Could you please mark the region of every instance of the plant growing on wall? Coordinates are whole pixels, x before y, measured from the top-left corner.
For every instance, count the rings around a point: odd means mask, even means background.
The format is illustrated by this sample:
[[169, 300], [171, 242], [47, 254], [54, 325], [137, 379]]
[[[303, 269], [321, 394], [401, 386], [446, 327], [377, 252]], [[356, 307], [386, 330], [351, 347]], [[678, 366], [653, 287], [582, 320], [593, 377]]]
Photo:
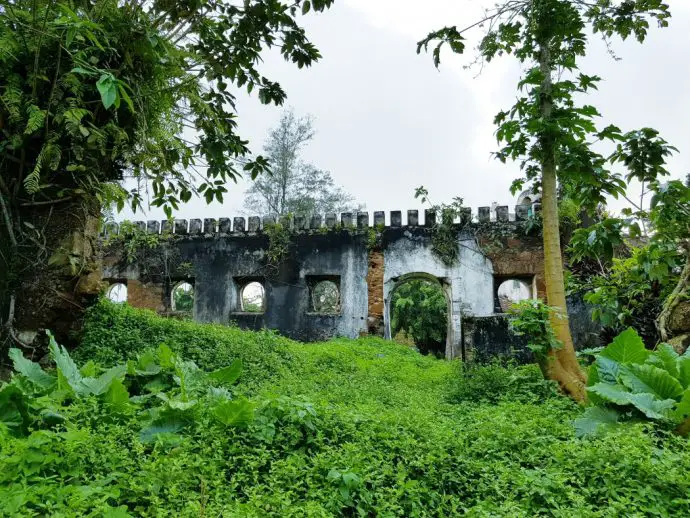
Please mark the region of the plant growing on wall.
[[[556, 337], [564, 346], [549, 353], [548, 377], [558, 382], [563, 390], [579, 402], [586, 399], [585, 376], [577, 361], [568, 324], [559, 229], [557, 182], [567, 185], [570, 197], [592, 210], [609, 194], [616, 195], [622, 193], [625, 183], [620, 177], [608, 171], [611, 161], [621, 160], [635, 178], [640, 169], [657, 175], [664, 169], [658, 158], [670, 153], [669, 146], [650, 129], [624, 134], [614, 125], [598, 128], [594, 121], [600, 114], [594, 106], [577, 104], [577, 100], [597, 85], [601, 77], [578, 72], [579, 63], [587, 52], [588, 32], [600, 33], [607, 40], [616, 35], [624, 39], [632, 35], [640, 42], [644, 41], [651, 21], [666, 27], [670, 14], [668, 5], [659, 0], [620, 1], [602, 0], [591, 2], [580, 0], [508, 0], [489, 9], [483, 19], [462, 28], [451, 26], [432, 32], [418, 43], [418, 52], [427, 49], [432, 42], [437, 42], [432, 51], [434, 63], [439, 66], [441, 48], [447, 44], [453, 52], [463, 53], [465, 49], [465, 33], [476, 27], [487, 27], [479, 47], [480, 60], [487, 61], [509, 54], [528, 67], [517, 86], [520, 96], [513, 107], [496, 115], [497, 139], [502, 146], [495, 155], [500, 161], [514, 160], [520, 162], [524, 176], [513, 183], [513, 190], [522, 189], [526, 182], [536, 183], [542, 195], [542, 210], [546, 292], [549, 305], [555, 308], [551, 321]], [[594, 151], [590, 145], [594, 140], [620, 143], [618, 156], [607, 158]]]
[[415, 198], [430, 205], [430, 209], [434, 216], [434, 222], [431, 226], [431, 235], [432, 251], [442, 262], [448, 266], [456, 264], [459, 254], [458, 234], [462, 227], [470, 221], [463, 221], [464, 212], [463, 209], [463, 199], [455, 196], [450, 204], [433, 204], [429, 199], [429, 194], [427, 189], [420, 185], [415, 191]]

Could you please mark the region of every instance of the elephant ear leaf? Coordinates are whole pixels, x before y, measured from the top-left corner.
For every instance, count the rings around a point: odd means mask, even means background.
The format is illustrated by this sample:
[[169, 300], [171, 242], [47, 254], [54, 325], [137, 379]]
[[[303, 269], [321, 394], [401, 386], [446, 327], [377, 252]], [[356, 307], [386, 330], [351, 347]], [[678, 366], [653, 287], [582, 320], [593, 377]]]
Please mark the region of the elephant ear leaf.
[[670, 344], [660, 344], [656, 350], [651, 353], [647, 361], [647, 363], [651, 364], [664, 369], [674, 378], [678, 378], [679, 374], [679, 355]]
[[212, 380], [220, 383], [229, 385], [237, 381], [242, 371], [243, 366], [241, 359], [236, 359], [228, 366], [209, 373], [208, 378]]
[[213, 409], [213, 414], [217, 420], [226, 426], [238, 427], [245, 426], [254, 420], [254, 410], [252, 405], [247, 399], [239, 399], [231, 401], [226, 400], [219, 402]]
[[654, 420], [666, 420], [670, 418], [672, 414], [672, 410], [676, 403], [675, 400], [671, 399], [660, 400], [650, 393], [636, 393], [629, 395], [630, 403], [647, 417]]
[[24, 357], [22, 353], [19, 349], [13, 348], [9, 350], [9, 358], [12, 360], [14, 369], [25, 377], [34, 384], [42, 389], [51, 389], [56, 383], [56, 378], [45, 372], [38, 363], [32, 361]]
[[600, 356], [613, 360], [621, 364], [640, 364], [645, 362], [649, 356], [649, 352], [645, 347], [643, 341], [634, 329], [629, 328], [617, 336], [610, 345], [607, 346], [600, 354]]
[[[64, 347], [57, 344], [52, 334], [48, 331], [46, 331], [49, 338], [49, 352], [56, 365], [58, 372], [58, 381], [63, 380], [75, 391], [79, 390], [82, 377], [78, 367], [69, 355]], [[67, 387], [58, 387], [62, 389]]]
[[616, 410], [603, 407], [590, 407], [584, 412], [582, 416], [574, 421], [574, 425], [577, 437], [581, 438], [583, 437], [599, 435], [614, 428], [618, 423], [620, 415]]
[[671, 399], [675, 399], [681, 396], [683, 392], [683, 388], [678, 380], [673, 377], [664, 369], [648, 364], [641, 365], [636, 364], [621, 366], [621, 370], [620, 374], [622, 382], [634, 393], [646, 393], [651, 394], [661, 400]]

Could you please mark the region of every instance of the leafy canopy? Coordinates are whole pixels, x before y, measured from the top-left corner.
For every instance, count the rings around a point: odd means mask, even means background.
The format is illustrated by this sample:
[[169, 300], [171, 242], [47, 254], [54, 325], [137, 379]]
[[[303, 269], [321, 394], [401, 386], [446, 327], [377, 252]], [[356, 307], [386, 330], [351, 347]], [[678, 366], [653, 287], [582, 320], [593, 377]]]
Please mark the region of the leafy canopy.
[[244, 173], [255, 177], [268, 168], [268, 161], [260, 156], [248, 158], [247, 142], [238, 135], [233, 87], [256, 91], [261, 102], [283, 104], [285, 93], [279, 84], [262, 75], [258, 68], [262, 49], [277, 47], [285, 59], [303, 68], [321, 57], [296, 20], [299, 13], [325, 10], [334, 0], [249, 0], [245, 2], [202, 0], [195, 2], [142, 1], [116, 2], [109, 0], [80, 1], [10, 0], [0, 11], [0, 125], [4, 134], [0, 146], [0, 193], [14, 204], [27, 199], [49, 201], [87, 193], [103, 199], [108, 194], [117, 198], [120, 209], [127, 200], [135, 209], [143, 203], [145, 192], [138, 186], [129, 191], [105, 191], [103, 184], [132, 177], [151, 187], [151, 204], [164, 207], [167, 213], [199, 192], [208, 200], [222, 201], [226, 183]]

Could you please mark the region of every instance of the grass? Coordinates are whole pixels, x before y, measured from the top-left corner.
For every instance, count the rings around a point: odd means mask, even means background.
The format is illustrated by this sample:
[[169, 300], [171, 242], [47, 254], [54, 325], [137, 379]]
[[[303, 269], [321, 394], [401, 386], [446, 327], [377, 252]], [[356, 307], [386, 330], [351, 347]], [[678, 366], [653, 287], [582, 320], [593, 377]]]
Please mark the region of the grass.
[[[541, 379], [536, 367], [503, 367], [496, 365], [474, 368], [419, 355], [407, 347], [376, 338], [340, 339], [314, 344], [300, 344], [267, 332], [253, 333], [225, 327], [162, 319], [150, 313], [103, 303], [91, 312], [79, 358], [108, 364], [164, 342], [210, 371], [240, 356], [246, 367], [236, 389], [256, 404], [256, 422], [245, 429], [219, 429], [200, 421], [179, 444], [146, 446], [138, 442], [134, 421], [110, 422], [88, 417], [89, 409], [78, 420], [79, 437], [42, 436], [38, 445], [14, 439], [0, 448], [0, 472], [1, 502], [22, 495], [25, 505], [16, 507], [17, 515], [110, 516], [502, 516], [690, 516], [690, 452], [686, 441], [643, 425], [633, 425], [599, 439], [576, 440], [571, 421], [582, 411]], [[55, 458], [31, 472], [16, 458], [33, 450]]]

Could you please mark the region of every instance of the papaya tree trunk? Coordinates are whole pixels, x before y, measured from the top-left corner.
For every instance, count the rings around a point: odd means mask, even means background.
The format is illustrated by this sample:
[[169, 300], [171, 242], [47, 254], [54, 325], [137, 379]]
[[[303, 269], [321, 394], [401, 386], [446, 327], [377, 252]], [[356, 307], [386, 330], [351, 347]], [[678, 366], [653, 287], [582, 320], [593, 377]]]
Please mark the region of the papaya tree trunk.
[[554, 309], [550, 319], [556, 337], [562, 344], [561, 348], [549, 352], [542, 369], [547, 377], [557, 382], [563, 391], [576, 401], [583, 403], [586, 399], [586, 377], [577, 360], [568, 322], [560, 240], [557, 191], [556, 154], [556, 137], [553, 119], [552, 78], [553, 65], [548, 42], [543, 42], [540, 46], [540, 70], [543, 76], [540, 95], [540, 112], [544, 127], [540, 138], [542, 174], [541, 178], [542, 198], [543, 236], [545, 266], [545, 279], [547, 302]]

